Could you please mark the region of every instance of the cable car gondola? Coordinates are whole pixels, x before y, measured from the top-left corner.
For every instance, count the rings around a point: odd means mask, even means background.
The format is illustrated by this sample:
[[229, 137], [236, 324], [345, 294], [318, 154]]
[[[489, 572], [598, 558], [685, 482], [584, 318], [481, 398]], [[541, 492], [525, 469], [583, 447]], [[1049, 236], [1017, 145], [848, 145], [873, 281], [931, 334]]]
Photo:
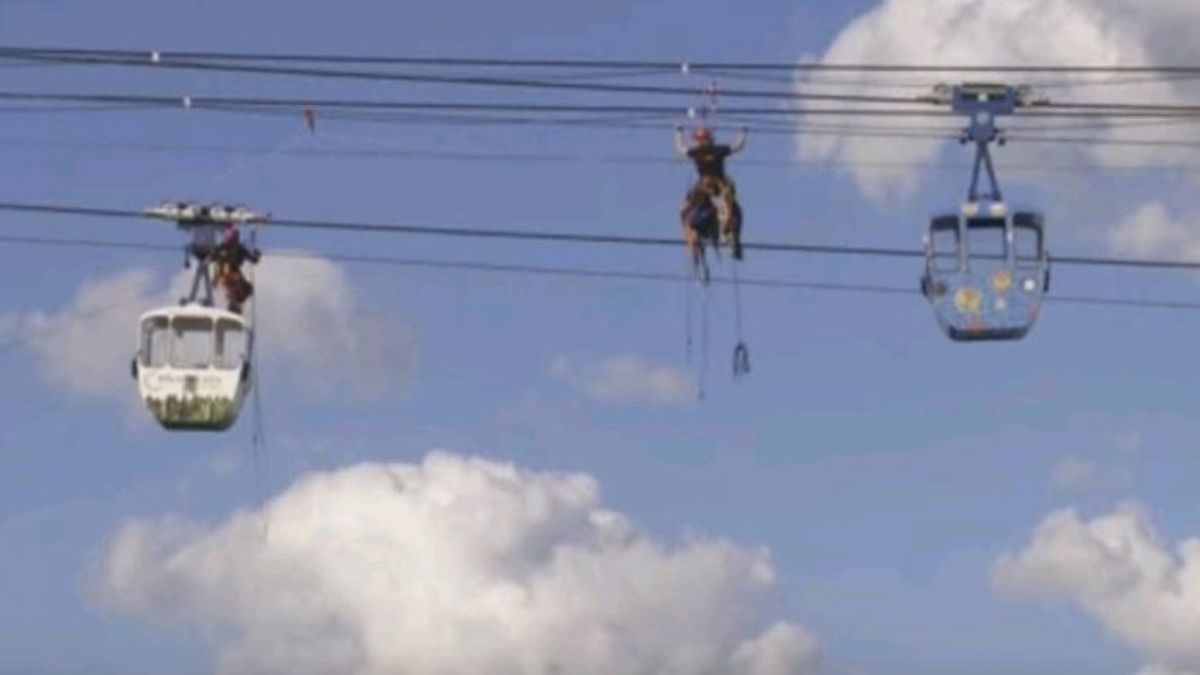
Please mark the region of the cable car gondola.
[[1037, 318], [1048, 283], [1048, 257], [1044, 244], [1043, 216], [1033, 212], [1008, 213], [1004, 203], [994, 202], [982, 214], [978, 203], [968, 203], [960, 213], [933, 217], [925, 243], [926, 268], [922, 281], [922, 291], [932, 304], [939, 323], [949, 337], [957, 341], [1021, 339], [1029, 332]]
[[222, 309], [195, 304], [160, 308], [143, 314], [140, 319], [140, 344], [133, 368], [142, 399], [153, 417], [165, 428], [173, 430], [226, 430], [235, 422], [246, 394], [251, 386], [251, 357], [254, 334], [242, 317]]
[[150, 310], [140, 317], [137, 353], [131, 365], [132, 375], [138, 384], [140, 396], [152, 416], [167, 430], [224, 431], [234, 424], [252, 384], [253, 329], [241, 315], [214, 307], [210, 263], [218, 231], [226, 226], [249, 222], [261, 222], [266, 218], [240, 208], [168, 203], [149, 210], [152, 215], [177, 221], [179, 227], [193, 236], [186, 252], [188, 261], [195, 260], [196, 268], [189, 295], [177, 305]]
[[[924, 240], [925, 269], [921, 279], [921, 293], [930, 301], [939, 324], [950, 339], [958, 341], [1016, 340], [1025, 337], [1037, 320], [1045, 293], [1049, 291], [1049, 259], [1045, 243], [1044, 216], [1034, 211], [1010, 212], [1002, 197], [989, 150], [991, 142], [1005, 142], [996, 125], [996, 116], [1013, 113], [1017, 107], [1034, 104], [1029, 88], [986, 84], [966, 84], [936, 89], [937, 102], [950, 104], [954, 111], [969, 115], [971, 121], [961, 141], [975, 143], [976, 153], [967, 201], [959, 213], [934, 216]], [[985, 170], [991, 191], [979, 193], [980, 171]]]

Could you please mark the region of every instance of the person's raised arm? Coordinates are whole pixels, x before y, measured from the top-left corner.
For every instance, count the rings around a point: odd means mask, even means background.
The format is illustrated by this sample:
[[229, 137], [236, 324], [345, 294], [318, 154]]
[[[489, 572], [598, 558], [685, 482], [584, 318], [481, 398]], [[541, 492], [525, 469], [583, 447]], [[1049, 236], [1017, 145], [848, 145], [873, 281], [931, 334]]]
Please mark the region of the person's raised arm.
[[735, 154], [742, 151], [745, 147], [747, 143], [749, 130], [747, 126], [739, 130], [738, 135], [730, 147], [731, 154]]
[[244, 258], [255, 264], [259, 263], [261, 256], [261, 251], [256, 248], [251, 248], [243, 246], [243, 250], [242, 251]]
[[688, 147], [684, 139], [683, 126], [676, 126], [674, 132], [674, 141], [677, 154], [682, 158], [686, 158], [688, 154]]

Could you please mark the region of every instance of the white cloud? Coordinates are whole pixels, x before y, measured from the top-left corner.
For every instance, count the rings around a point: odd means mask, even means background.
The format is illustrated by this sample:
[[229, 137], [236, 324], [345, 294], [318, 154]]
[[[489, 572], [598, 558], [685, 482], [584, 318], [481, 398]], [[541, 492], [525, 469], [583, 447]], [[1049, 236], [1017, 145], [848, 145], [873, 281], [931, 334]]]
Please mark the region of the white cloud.
[[819, 645], [814, 637], [796, 625], [785, 623], [777, 623], [759, 637], [743, 642], [734, 652], [731, 662], [731, 672], [761, 675], [785, 675], [808, 671], [815, 671], [815, 655], [819, 653]]
[[140, 313], [167, 301], [154, 290], [158, 282], [149, 270], [135, 269], [85, 283], [67, 306], [54, 313], [32, 312], [20, 318], [21, 332], [27, 345], [39, 359], [46, 382], [81, 396], [122, 398], [131, 390], [130, 361], [136, 347], [137, 319]]
[[1055, 488], [1068, 493], [1091, 494], [1103, 494], [1117, 492], [1127, 489], [1133, 480], [1130, 472], [1118, 466], [1108, 464], [1074, 455], [1063, 458], [1055, 467], [1052, 476], [1052, 483]]
[[1029, 545], [1020, 553], [1003, 555], [995, 564], [992, 575], [997, 588], [1008, 593], [1038, 598], [1068, 600], [1077, 603], [1102, 622], [1112, 633], [1141, 652], [1159, 670], [1149, 669], [1144, 673], [1183, 673], [1200, 669], [1200, 538], [1185, 539], [1172, 551], [1161, 540], [1145, 512], [1137, 505], [1125, 504], [1111, 514], [1085, 522], [1074, 509], [1052, 513], [1038, 526]]
[[636, 356], [612, 356], [599, 359], [581, 359], [564, 356], [559, 356], [551, 360], [549, 371], [552, 378], [566, 383], [587, 397], [595, 400], [680, 405], [692, 401], [696, 394], [696, 388], [691, 378], [679, 369], [654, 365]]
[[[319, 257], [280, 257], [267, 255], [257, 271], [258, 350], [265, 363], [278, 365], [296, 385], [315, 391], [332, 390], [367, 395], [407, 380], [415, 348], [410, 334], [363, 306], [342, 267]], [[136, 347], [137, 317], [149, 309], [177, 302], [191, 278], [181, 271], [169, 284], [147, 270], [137, 269], [86, 282], [72, 301], [57, 311], [5, 316], [0, 323], [16, 325], [6, 332], [18, 335], [39, 359], [43, 376], [50, 383], [76, 395], [130, 400], [132, 386], [128, 366]]]
[[222, 525], [210, 528], [172, 518], [128, 521], [110, 543], [94, 584], [110, 605], [154, 621], [171, 620], [204, 629], [219, 637], [218, 673], [497, 673], [799, 675], [817, 670], [816, 641], [799, 627], [785, 622], [768, 626], [761, 600], [775, 581], [768, 554], [714, 539], [694, 539], [674, 547], [655, 541], [618, 514], [602, 508], [596, 483], [587, 476], [528, 472], [512, 466], [432, 452], [420, 465], [366, 464], [306, 477], [257, 512], [240, 512]]
[[285, 258], [267, 255], [256, 273], [260, 291], [257, 306], [261, 314], [258, 325], [266, 360], [287, 364], [301, 386], [322, 391], [332, 390], [370, 396], [406, 384], [415, 365], [415, 341], [410, 331], [388, 319], [378, 311], [364, 306], [342, 266], [318, 256]]
[[1140, 207], [1123, 220], [1110, 234], [1109, 243], [1113, 250], [1123, 254], [1143, 257], [1168, 256], [1174, 259], [1185, 259], [1200, 260], [1200, 232], [1194, 227], [1185, 225], [1171, 214], [1167, 207], [1158, 202], [1150, 202]]
[[1138, 671], [1137, 675], [1200, 675], [1200, 671], [1184, 669], [1178, 669], [1163, 665], [1155, 664], [1143, 668]]
[[[879, 6], [854, 20], [837, 36], [820, 60], [827, 63], [1050, 65], [1083, 64], [1117, 66], [1139, 66], [1193, 61], [1200, 57], [1200, 48], [1186, 28], [1200, 22], [1200, 5], [1190, 0], [1156, 0], [1134, 3], [1123, 0], [1005, 0], [999, 3], [976, 0], [884, 0]], [[800, 153], [806, 157], [824, 159], [843, 164], [866, 194], [880, 199], [912, 192], [920, 177], [920, 170], [881, 173], [855, 164], [904, 157], [920, 163], [934, 159], [945, 142], [919, 139], [841, 138], [811, 135], [800, 138]], [[1176, 85], [1162, 81], [1137, 83], [1119, 87], [1093, 86], [1056, 87], [1048, 93], [1061, 100], [1084, 101], [1112, 100], [1180, 102], [1181, 96]], [[1161, 158], [1161, 152], [1150, 148], [1082, 147], [1074, 149], [1084, 159], [1099, 163], [1149, 163]], [[1090, 132], [1073, 123], [1070, 135], [1094, 134], [1096, 138], [1148, 137], [1155, 134], [1155, 128], [1100, 126]], [[837, 75], [862, 84], [859, 93], [909, 94], [913, 91], [880, 90], [878, 74]], [[1069, 149], [1059, 145], [1050, 150], [1016, 150], [1060, 159]]]

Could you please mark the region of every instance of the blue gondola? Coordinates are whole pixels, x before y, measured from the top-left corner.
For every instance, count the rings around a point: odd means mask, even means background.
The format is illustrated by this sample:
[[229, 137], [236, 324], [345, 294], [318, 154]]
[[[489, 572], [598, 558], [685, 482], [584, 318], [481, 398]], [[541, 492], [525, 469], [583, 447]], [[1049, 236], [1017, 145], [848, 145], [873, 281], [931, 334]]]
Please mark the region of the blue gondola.
[[992, 203], [983, 214], [976, 203], [967, 205], [961, 213], [933, 217], [925, 244], [926, 266], [921, 290], [932, 304], [939, 324], [951, 339], [962, 341], [1020, 339], [1028, 333], [1037, 319], [1048, 284], [1048, 257], [1044, 244], [1043, 216], [1033, 212], [1008, 213], [1003, 203]]
[[[1049, 257], [1046, 249], [1044, 217], [1040, 213], [1029, 211], [1010, 212], [1001, 196], [989, 150], [990, 142], [1004, 142], [995, 124], [996, 116], [1013, 113], [1016, 107], [1030, 104], [1028, 88], [968, 84], [939, 90], [940, 102], [949, 103], [955, 111], [970, 115], [970, 124], [962, 140], [977, 145], [968, 199], [959, 213], [934, 216], [925, 239], [925, 267], [921, 282], [921, 291], [930, 302], [940, 326], [951, 339], [959, 341], [1013, 340], [1025, 337], [1036, 321], [1049, 286]], [[979, 190], [980, 173], [985, 169], [991, 190], [983, 194]]]

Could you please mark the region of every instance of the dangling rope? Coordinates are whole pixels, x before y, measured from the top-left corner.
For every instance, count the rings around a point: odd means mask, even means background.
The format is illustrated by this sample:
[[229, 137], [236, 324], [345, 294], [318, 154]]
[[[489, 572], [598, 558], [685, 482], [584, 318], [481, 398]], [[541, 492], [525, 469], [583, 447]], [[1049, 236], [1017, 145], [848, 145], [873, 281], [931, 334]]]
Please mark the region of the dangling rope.
[[698, 370], [698, 400], [703, 401], [706, 395], [706, 383], [708, 366], [709, 322], [709, 288], [705, 285], [701, 290], [701, 360]]
[[[263, 422], [263, 416], [261, 398], [261, 375], [256, 375], [252, 393], [253, 399], [253, 417], [252, 446], [255, 476], [254, 480], [255, 498], [256, 506], [264, 510], [263, 533], [264, 537], [268, 534], [270, 525], [269, 516], [265, 510], [267, 493], [270, 488], [269, 481], [270, 468]], [[252, 360], [257, 370], [257, 356], [252, 356]]]
[[[709, 320], [709, 289], [702, 281], [698, 286], [700, 299], [700, 360], [695, 364], [697, 379], [697, 396], [699, 400], [703, 401], [705, 397], [706, 378], [708, 363]], [[693, 335], [694, 323], [693, 314], [697, 284], [690, 279], [685, 281], [686, 287], [685, 310], [685, 327], [686, 361], [690, 367], [693, 363], [694, 341]]]
[[685, 261], [685, 272], [683, 279], [685, 294], [685, 349], [686, 363], [690, 366], [693, 361], [693, 316], [694, 292], [693, 285], [687, 274], [689, 267]]
[[[748, 347], [745, 343], [743, 336], [743, 329], [739, 267], [739, 260], [735, 259], [733, 263], [733, 278], [736, 334], [737, 342], [733, 352], [733, 373], [736, 380], [749, 374], [751, 368]], [[701, 114], [703, 120], [706, 124], [709, 119], [717, 117], [720, 92], [717, 82], [713, 79], [704, 90], [705, 104]], [[705, 330], [707, 334], [707, 296], [706, 295], [705, 318]], [[706, 264], [704, 284], [708, 283], [708, 272]], [[740, 258], [740, 251], [735, 249], [733, 258]], [[719, 245], [713, 248], [719, 257]], [[733, 213], [726, 213], [726, 218], [733, 218]], [[703, 398], [703, 378], [701, 384], [701, 398]], [[707, 335], [705, 336], [705, 350], [707, 350]], [[727, 209], [732, 207], [726, 203]], [[724, 195], [718, 198], [724, 199]], [[727, 185], [726, 191], [730, 190]]]
[[697, 279], [702, 287], [707, 289], [711, 280], [711, 273], [704, 242], [700, 239], [700, 253], [696, 263], [696, 271]]
[[705, 105], [704, 116], [706, 119], [710, 116], [715, 117], [718, 110], [718, 105], [719, 89], [716, 80], [711, 80], [705, 89]]
[[302, 142], [307, 142], [316, 132], [316, 112], [310, 108], [305, 108], [301, 112], [305, 127], [305, 131], [299, 131], [286, 137], [272, 147], [269, 151], [258, 156], [232, 162], [228, 167], [212, 176], [203, 186], [205, 190], [210, 190], [240, 173], [250, 170], [275, 159], [298, 146]]
[[[692, 249], [688, 251], [691, 275], [698, 282], [700, 294], [701, 331], [700, 340], [700, 361], [697, 365], [697, 396], [702, 402], [705, 398], [708, 363], [709, 323], [709, 287], [711, 280], [711, 273], [705, 248], [706, 242], [701, 238], [698, 243], [700, 248], [698, 257]], [[710, 117], [716, 113], [718, 91], [715, 81], [709, 84], [703, 92], [704, 102], [699, 110], [689, 107], [687, 111], [688, 119], [694, 121], [699, 116], [702, 125], [707, 125]], [[692, 364], [693, 350], [693, 297], [695, 290], [690, 282], [686, 282], [688, 287], [685, 302], [685, 334], [686, 356], [688, 364]], [[685, 219], [692, 216], [687, 210], [691, 205], [691, 197], [694, 184], [690, 177], [684, 189], [686, 196], [684, 214]], [[684, 76], [691, 74], [687, 64], [683, 64], [681, 71]], [[686, 220], [683, 224], [684, 228], [692, 227]], [[719, 250], [714, 246], [714, 251], [719, 257]]]
[[[258, 289], [256, 285], [256, 266], [252, 266], [249, 273], [251, 286], [256, 290], [251, 296], [251, 322], [250, 365], [252, 374], [250, 384], [253, 398], [252, 423], [252, 455], [254, 466], [254, 475], [255, 505], [262, 510], [264, 518], [262, 533], [264, 538], [268, 535], [270, 523], [268, 514], [265, 509], [267, 492], [269, 488], [269, 463], [264, 426], [261, 397], [262, 379], [259, 367], [258, 350], [254, 344], [260, 338], [258, 324], [258, 319], [260, 308]], [[258, 225], [254, 224], [251, 229], [250, 240], [252, 249], [257, 251], [257, 237]]]
[[735, 314], [735, 326], [737, 341], [733, 354], [733, 374], [736, 380], [750, 373], [751, 368], [748, 348], [743, 339], [743, 326], [739, 269], [740, 265], [736, 260], [733, 266], [733, 287]]
[[[692, 279], [699, 280], [700, 276], [699, 266], [689, 246], [685, 256], [683, 281], [685, 290], [685, 346], [686, 362], [689, 367], [693, 364], [694, 340], [693, 334], [695, 291]], [[681, 214], [681, 226], [686, 230], [691, 227], [690, 196], [693, 184], [689, 165], [689, 172], [684, 180], [684, 191], [685, 197]], [[688, 113], [689, 118], [694, 117], [694, 111], [689, 109]]]

